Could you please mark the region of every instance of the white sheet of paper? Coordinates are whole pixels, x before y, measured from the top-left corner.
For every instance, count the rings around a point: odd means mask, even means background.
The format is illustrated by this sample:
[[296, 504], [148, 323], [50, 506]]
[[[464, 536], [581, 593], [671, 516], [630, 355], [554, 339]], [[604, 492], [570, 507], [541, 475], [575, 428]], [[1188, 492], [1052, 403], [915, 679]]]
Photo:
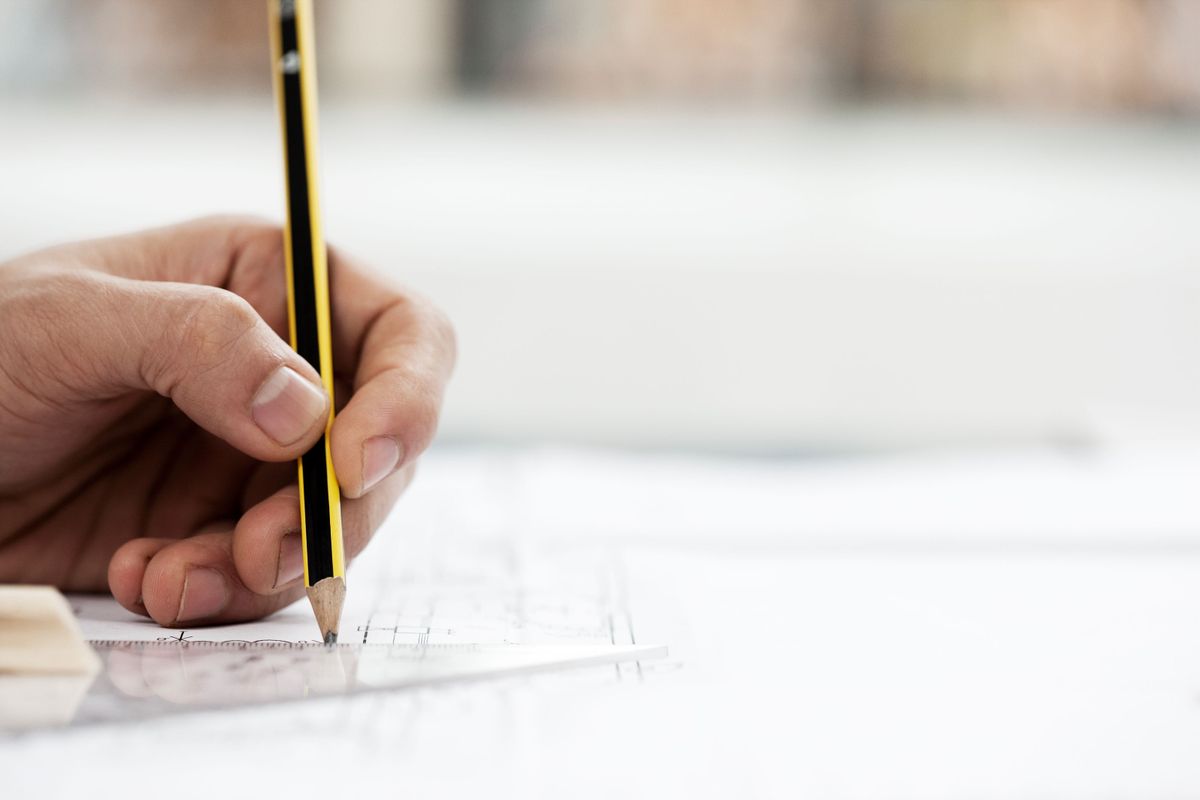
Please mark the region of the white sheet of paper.
[[[453, 537], [437, 538], [427, 529], [406, 535], [382, 534], [372, 553], [350, 572], [339, 640], [343, 644], [488, 644], [591, 645], [635, 643], [624, 616], [625, 599], [618, 564], [605, 548], [587, 544], [550, 550], [516, 540], [482, 545]], [[244, 641], [318, 642], [318, 630], [308, 601], [303, 599], [263, 620], [212, 627], [167, 629], [122, 608], [107, 596], [71, 595], [70, 600], [88, 640], [144, 641], [165, 640], [219, 642]]]

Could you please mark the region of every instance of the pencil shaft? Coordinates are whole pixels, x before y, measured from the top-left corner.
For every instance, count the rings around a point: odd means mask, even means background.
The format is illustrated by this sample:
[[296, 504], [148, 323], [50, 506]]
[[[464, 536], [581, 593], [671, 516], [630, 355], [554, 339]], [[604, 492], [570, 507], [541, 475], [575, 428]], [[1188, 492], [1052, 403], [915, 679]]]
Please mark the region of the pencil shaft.
[[[328, 274], [318, 198], [316, 159], [316, 89], [311, 6], [309, 0], [271, 0], [275, 84], [280, 110], [284, 144], [287, 191], [287, 228], [284, 242], [288, 276], [289, 331], [293, 348], [319, 372], [328, 394], [333, 397], [333, 377]], [[312, 587], [326, 579], [345, 576], [339, 491], [333, 469], [328, 435], [333, 418], [332, 409], [324, 433], [314, 447], [300, 458], [298, 466], [301, 512], [301, 526], [306, 585]]]

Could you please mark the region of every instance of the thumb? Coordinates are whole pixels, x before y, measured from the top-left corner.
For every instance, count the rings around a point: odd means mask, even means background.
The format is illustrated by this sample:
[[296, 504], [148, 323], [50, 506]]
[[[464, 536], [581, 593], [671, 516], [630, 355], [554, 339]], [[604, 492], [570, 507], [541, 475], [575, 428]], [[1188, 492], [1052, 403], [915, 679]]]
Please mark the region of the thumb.
[[93, 273], [83, 279], [102, 283], [101, 302], [95, 302], [69, 327], [77, 334], [76, 350], [97, 366], [92, 379], [110, 389], [148, 389], [170, 398], [194, 422], [252, 457], [273, 462], [298, 457], [317, 441], [328, 420], [329, 400], [316, 371], [283, 341], [244, 298], [223, 289], [187, 284], [131, 280]]

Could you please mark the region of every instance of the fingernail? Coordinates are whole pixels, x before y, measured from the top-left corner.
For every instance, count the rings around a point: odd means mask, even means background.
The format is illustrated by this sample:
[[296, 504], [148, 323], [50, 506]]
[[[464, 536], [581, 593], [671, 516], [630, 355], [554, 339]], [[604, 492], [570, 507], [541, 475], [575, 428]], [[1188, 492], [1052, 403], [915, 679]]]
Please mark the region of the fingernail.
[[401, 459], [401, 450], [399, 444], [394, 438], [387, 436], [379, 436], [368, 439], [364, 444], [362, 456], [363, 466], [363, 494], [368, 491], [393, 472]]
[[187, 570], [180, 605], [176, 621], [181, 622], [203, 619], [215, 616], [223, 610], [228, 600], [228, 586], [224, 575], [215, 569], [200, 567]]
[[274, 588], [279, 588], [298, 580], [303, 574], [303, 559], [300, 533], [286, 534], [281, 541], [277, 564], [277, 573]]
[[263, 432], [280, 445], [290, 445], [299, 439], [311, 429], [316, 421], [326, 413], [327, 406], [325, 393], [289, 367], [284, 366], [277, 369], [261, 386], [253, 399], [251, 413], [254, 420]]

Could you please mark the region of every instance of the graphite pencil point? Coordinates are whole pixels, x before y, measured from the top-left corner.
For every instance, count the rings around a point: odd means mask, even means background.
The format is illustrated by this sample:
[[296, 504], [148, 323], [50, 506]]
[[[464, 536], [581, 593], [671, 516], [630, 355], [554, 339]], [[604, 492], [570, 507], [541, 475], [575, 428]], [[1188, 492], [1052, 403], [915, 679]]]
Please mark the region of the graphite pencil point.
[[340, 618], [344, 602], [345, 590], [345, 582], [342, 577], [322, 579], [306, 590], [324, 641], [328, 643], [336, 642]]

